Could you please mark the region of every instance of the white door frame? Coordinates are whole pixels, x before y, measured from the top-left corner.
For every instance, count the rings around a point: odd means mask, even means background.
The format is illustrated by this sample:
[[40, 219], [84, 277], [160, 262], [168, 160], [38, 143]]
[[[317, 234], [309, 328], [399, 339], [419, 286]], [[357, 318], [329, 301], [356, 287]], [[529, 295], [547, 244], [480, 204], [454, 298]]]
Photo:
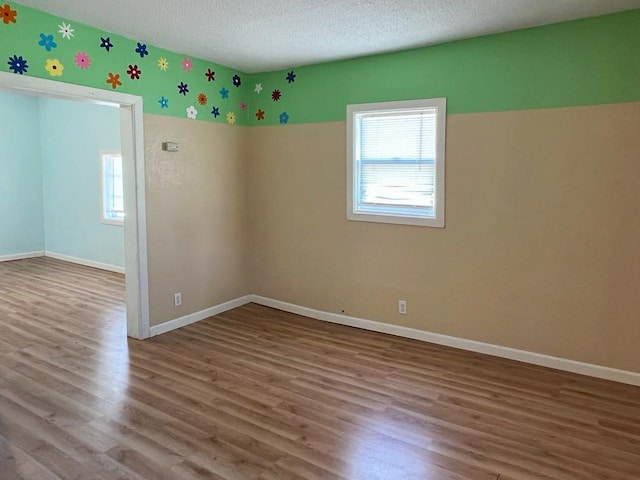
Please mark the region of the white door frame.
[[149, 337], [149, 303], [146, 222], [143, 116], [143, 101], [142, 97], [111, 91], [97, 89], [51, 80], [0, 72], [0, 89], [27, 94], [51, 97], [120, 107], [121, 145], [124, 173], [125, 218], [124, 223], [125, 245], [125, 273], [127, 320], [127, 335], [134, 338], [143, 339]]

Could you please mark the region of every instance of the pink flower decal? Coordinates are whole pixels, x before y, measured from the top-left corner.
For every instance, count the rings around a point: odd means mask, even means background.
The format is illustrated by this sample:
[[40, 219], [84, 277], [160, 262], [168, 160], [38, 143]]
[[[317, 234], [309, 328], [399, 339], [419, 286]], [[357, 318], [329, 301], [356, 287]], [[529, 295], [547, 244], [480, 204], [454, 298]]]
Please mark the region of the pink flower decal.
[[91, 60], [88, 54], [84, 52], [77, 52], [74, 58], [74, 61], [77, 67], [81, 69], [88, 69], [91, 65]]
[[243, 100], [240, 104], [240, 108], [242, 111], [246, 111], [247, 109], [247, 103], [244, 101]]
[[193, 67], [192, 60], [188, 58], [184, 58], [182, 61], [182, 66], [185, 71], [191, 71]]

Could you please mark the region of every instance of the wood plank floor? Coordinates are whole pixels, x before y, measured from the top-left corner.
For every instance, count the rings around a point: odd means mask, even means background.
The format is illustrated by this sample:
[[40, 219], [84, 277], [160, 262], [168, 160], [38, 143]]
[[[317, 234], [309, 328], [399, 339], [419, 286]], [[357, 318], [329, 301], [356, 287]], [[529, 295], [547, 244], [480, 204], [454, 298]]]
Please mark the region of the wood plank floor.
[[640, 479], [640, 389], [423, 343], [316, 321], [252, 304], [144, 342], [125, 339], [123, 276], [44, 258], [0, 263], [0, 479], [191, 480], [386, 479], [419, 480]]

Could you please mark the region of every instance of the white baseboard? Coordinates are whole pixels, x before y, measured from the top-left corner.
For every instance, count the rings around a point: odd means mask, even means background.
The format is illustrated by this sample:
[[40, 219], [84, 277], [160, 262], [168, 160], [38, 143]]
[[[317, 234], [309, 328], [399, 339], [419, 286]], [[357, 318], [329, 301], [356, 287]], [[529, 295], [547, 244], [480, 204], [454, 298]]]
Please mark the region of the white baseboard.
[[33, 252], [29, 252], [17, 254], [6, 255], [0, 256], [0, 262], [19, 260], [39, 257], [44, 256], [45, 252], [43, 251], [35, 251]]
[[521, 350], [440, 334], [338, 314], [330, 313], [256, 295], [249, 295], [251, 302], [319, 320], [398, 336], [494, 356], [579, 374], [636, 386], [640, 386], [640, 373], [615, 369]]
[[640, 386], [640, 373], [615, 369], [537, 353], [520, 350], [421, 330], [317, 310], [256, 295], [248, 295], [151, 327], [150, 335], [155, 336], [208, 318], [249, 303], [254, 303], [319, 320], [412, 339], [517, 361], [631, 385]]
[[125, 268], [123, 267], [93, 261], [70, 256], [49, 251], [44, 252], [44, 256], [68, 262], [90, 267], [123, 274], [125, 273]]
[[205, 319], [244, 305], [250, 303], [251, 294], [238, 298], [185, 316], [150, 327], [150, 336], [153, 337], [170, 331]]

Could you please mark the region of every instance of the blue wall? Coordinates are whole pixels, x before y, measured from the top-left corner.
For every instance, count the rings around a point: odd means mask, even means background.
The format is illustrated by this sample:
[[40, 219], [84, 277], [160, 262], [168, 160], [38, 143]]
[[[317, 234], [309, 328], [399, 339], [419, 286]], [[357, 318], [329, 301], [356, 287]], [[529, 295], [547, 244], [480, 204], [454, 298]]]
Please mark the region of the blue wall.
[[45, 251], [121, 267], [124, 267], [124, 234], [122, 225], [103, 224], [101, 220], [101, 173], [100, 150], [120, 150], [120, 128], [119, 109], [80, 102], [52, 99], [40, 99], [40, 139], [43, 171]]
[[2, 144], [0, 151], [0, 257], [10, 255], [44, 251], [42, 176], [39, 137], [39, 101], [37, 97], [20, 96], [0, 91], [0, 140]]
[[0, 91], [0, 128], [3, 144], [0, 155], [0, 256], [45, 250], [49, 252], [119, 267], [124, 267], [124, 232], [122, 226], [103, 224], [101, 220], [101, 175], [100, 150], [120, 150], [120, 130], [119, 109], [65, 100], [31, 97]]

